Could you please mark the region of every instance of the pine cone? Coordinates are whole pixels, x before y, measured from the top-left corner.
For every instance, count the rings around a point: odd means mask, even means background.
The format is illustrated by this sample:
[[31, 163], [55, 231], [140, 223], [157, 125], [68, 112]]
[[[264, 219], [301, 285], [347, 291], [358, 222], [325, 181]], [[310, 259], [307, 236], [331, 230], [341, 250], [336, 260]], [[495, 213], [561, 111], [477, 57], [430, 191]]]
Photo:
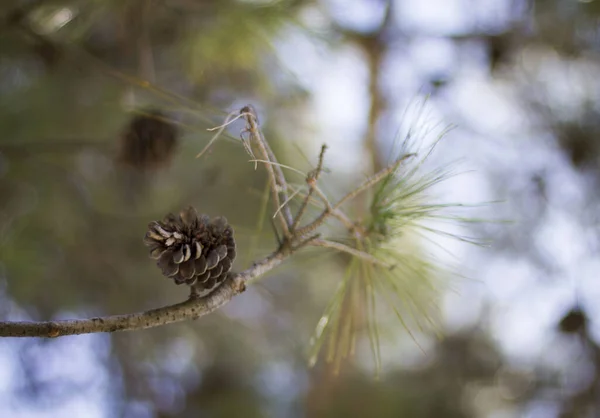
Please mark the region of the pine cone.
[[567, 334], [580, 332], [585, 330], [587, 326], [587, 317], [584, 311], [579, 307], [575, 307], [568, 312], [561, 320], [559, 323], [559, 328], [562, 332]]
[[120, 162], [140, 170], [149, 169], [156, 169], [168, 164], [175, 150], [178, 140], [179, 133], [175, 125], [168, 121], [168, 117], [158, 110], [148, 110], [142, 115], [136, 115], [129, 123], [122, 135], [121, 142], [121, 148], [119, 158]]
[[218, 217], [212, 220], [206, 215], [199, 216], [195, 209], [191, 206], [181, 211], [179, 218], [171, 214], [167, 215], [163, 221], [155, 221], [150, 223], [144, 241], [145, 245], [150, 248], [151, 257], [158, 260], [157, 264], [165, 276], [173, 279], [177, 285], [184, 283], [193, 287], [197, 293], [212, 290], [225, 279], [231, 268], [236, 255], [236, 250], [232, 227], [228, 225], [226, 218]]

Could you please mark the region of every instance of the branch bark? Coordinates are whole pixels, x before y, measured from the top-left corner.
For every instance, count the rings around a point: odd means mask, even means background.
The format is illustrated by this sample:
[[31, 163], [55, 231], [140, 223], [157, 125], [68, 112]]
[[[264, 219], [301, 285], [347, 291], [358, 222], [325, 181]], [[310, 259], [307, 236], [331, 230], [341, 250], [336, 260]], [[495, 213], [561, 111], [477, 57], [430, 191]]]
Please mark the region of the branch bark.
[[213, 312], [244, 291], [246, 282], [262, 275], [280, 264], [292, 252], [277, 251], [241, 273], [231, 275], [216, 289], [206, 296], [197, 299], [192, 298], [180, 303], [142, 312], [85, 319], [80, 319], [36, 322], [30, 321], [0, 321], [0, 337], [42, 337], [53, 338], [70, 335], [138, 330], [160, 326], [182, 321], [196, 319]]
[[255, 113], [249, 105], [240, 110], [240, 114], [243, 114], [247, 124], [247, 129], [250, 133], [251, 137], [259, 150], [262, 158], [271, 163], [265, 163], [265, 168], [270, 178], [274, 206], [281, 223], [281, 227], [287, 239], [291, 237], [290, 229], [293, 223], [291, 212], [287, 204], [281, 207], [281, 202], [288, 202], [287, 188], [288, 188], [283, 172], [276, 159], [270, 147], [259, 129]]

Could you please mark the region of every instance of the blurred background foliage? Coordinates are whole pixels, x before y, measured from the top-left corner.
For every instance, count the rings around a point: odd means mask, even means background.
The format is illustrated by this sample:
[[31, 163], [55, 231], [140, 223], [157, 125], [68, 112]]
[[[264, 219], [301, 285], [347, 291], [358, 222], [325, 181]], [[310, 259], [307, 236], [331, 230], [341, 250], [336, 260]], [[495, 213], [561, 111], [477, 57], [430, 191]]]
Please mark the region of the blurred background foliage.
[[[330, 144], [326, 190], [339, 196], [356, 180], [387, 164], [391, 141], [407, 117], [403, 112], [414, 97], [426, 92], [436, 117], [460, 126], [450, 134], [439, 163], [462, 157], [477, 173], [447, 189], [453, 201], [504, 200], [473, 215], [513, 219], [513, 226], [482, 224], [466, 232], [494, 239], [490, 250], [453, 248], [468, 280], [439, 304], [442, 308], [441, 337], [415, 329], [418, 345], [391, 319], [382, 337], [383, 374], [375, 381], [368, 356], [359, 350], [337, 376], [323, 360], [307, 367], [308, 342], [320, 315], [342, 276], [347, 259], [331, 252], [306, 251], [267, 276], [219, 312], [196, 321], [132, 333], [70, 337], [54, 340], [0, 340], [0, 416], [83, 417], [365, 416], [392, 417], [600, 417], [600, 364], [598, 290], [600, 147], [600, 2], [596, 0], [504, 0], [500, 1], [316, 0], [3, 0], [0, 15], [0, 311], [3, 319], [45, 319], [125, 313], [176, 302], [187, 297], [187, 291], [163, 279], [141, 243], [147, 222], [189, 204], [212, 216], [225, 215], [235, 227], [239, 253], [234, 269], [240, 269], [272, 250], [276, 243], [264, 205], [265, 175], [254, 169], [237, 141], [240, 124], [199, 159], [193, 158], [213, 135], [205, 129], [221, 124], [227, 112], [250, 102], [256, 107], [265, 133], [282, 162], [306, 171], [314, 167], [321, 142]], [[157, 151], [160, 164], [133, 165], [122, 152], [133, 118], [156, 110], [170, 127], [160, 133], [174, 138], [174, 147]]]

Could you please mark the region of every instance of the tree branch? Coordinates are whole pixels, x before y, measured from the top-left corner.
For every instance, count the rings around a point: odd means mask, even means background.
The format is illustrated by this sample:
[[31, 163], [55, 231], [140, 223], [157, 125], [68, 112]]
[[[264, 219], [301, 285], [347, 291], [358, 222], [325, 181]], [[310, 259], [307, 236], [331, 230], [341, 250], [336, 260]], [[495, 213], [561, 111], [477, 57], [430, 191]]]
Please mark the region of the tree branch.
[[212, 292], [202, 298], [191, 298], [184, 302], [147, 311], [122, 315], [116, 315], [84, 319], [33, 322], [29, 321], [0, 321], [0, 337], [44, 337], [53, 338], [70, 335], [137, 330], [155, 327], [186, 320], [196, 319], [213, 312], [225, 304], [235, 296], [243, 292], [247, 281], [262, 275], [280, 264], [282, 260], [293, 252], [280, 250], [274, 253], [240, 273], [230, 275], [223, 283]]
[[[69, 335], [136, 330], [155, 327], [186, 320], [196, 319], [214, 311], [245, 290], [247, 282], [260, 276], [277, 266], [285, 259], [301, 248], [309, 245], [329, 248], [348, 253], [372, 263], [391, 267], [370, 254], [337, 242], [321, 239], [319, 234], [310, 235], [330, 217], [337, 218], [348, 227], [351, 232], [357, 233], [359, 225], [353, 222], [341, 209], [342, 204], [380, 181], [397, 168], [409, 155], [404, 156], [395, 163], [371, 177], [345, 196], [333, 206], [318, 186], [317, 182], [322, 171], [326, 146], [322, 147], [317, 167], [306, 179], [309, 190], [295, 219], [292, 218], [289, 206], [288, 185], [277, 160], [259, 129], [255, 113], [247, 106], [240, 111], [240, 116], [247, 121], [247, 130], [259, 150], [269, 177], [275, 212], [281, 224], [285, 237], [275, 252], [241, 273], [230, 274], [222, 284], [207, 295], [201, 297], [192, 293], [187, 301], [147, 311], [130, 314], [81, 319], [36, 322], [28, 321], [0, 321], [0, 337], [42, 337], [53, 338]], [[325, 208], [321, 214], [302, 228], [297, 228], [300, 219], [305, 213], [307, 204], [312, 201], [314, 193], [323, 201]]]
[[[281, 201], [288, 202], [287, 185], [284, 174], [267, 142], [258, 127], [257, 118], [254, 112], [250, 106], [244, 106], [240, 111], [247, 123], [247, 129], [250, 133], [251, 137], [257, 145], [263, 160], [271, 162], [264, 164], [270, 179], [275, 210], [278, 211], [281, 206]], [[284, 205], [278, 215], [285, 237], [290, 239], [290, 229], [293, 222], [291, 212], [289, 206]]]
[[364, 233], [357, 224], [353, 223], [341, 210], [341, 206], [348, 201], [352, 199], [364, 191], [372, 187], [392, 173], [407, 159], [415, 155], [413, 154], [406, 154], [398, 159], [396, 162], [381, 170], [372, 176], [367, 178], [357, 187], [349, 192], [338, 201], [335, 205], [331, 205], [327, 198], [316, 185], [314, 187], [315, 191], [324, 202], [326, 207], [318, 217], [307, 225], [296, 230], [295, 233], [300, 236], [304, 236], [316, 230], [321, 225], [331, 216], [335, 217], [339, 220], [352, 232], [360, 234]]
[[316, 169], [308, 173], [306, 180], [308, 187], [308, 192], [303, 201], [300, 207], [291, 227], [291, 231], [295, 231], [298, 226], [301, 219], [304, 214], [315, 190], [315, 187], [322, 171], [323, 167], [324, 155], [328, 145], [323, 144], [320, 153]]

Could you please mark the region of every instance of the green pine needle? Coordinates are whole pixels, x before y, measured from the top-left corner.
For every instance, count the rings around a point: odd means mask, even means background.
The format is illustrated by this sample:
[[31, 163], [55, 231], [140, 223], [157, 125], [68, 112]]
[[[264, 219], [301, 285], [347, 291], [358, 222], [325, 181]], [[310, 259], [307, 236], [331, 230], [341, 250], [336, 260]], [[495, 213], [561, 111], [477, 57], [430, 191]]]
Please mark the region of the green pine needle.
[[[339, 371], [342, 361], [353, 354], [355, 342], [361, 334], [367, 336], [378, 376], [381, 368], [380, 323], [378, 301], [385, 300], [385, 306], [411, 338], [418, 344], [416, 337], [411, 330], [414, 325], [422, 332], [432, 330], [440, 334], [434, 318], [440, 313], [436, 303], [441, 294], [450, 287], [447, 278], [460, 276], [434, 256], [427, 253], [423, 245], [428, 242], [447, 251], [436, 237], [442, 237], [480, 246], [488, 245], [479, 239], [443, 229], [444, 226], [455, 226], [489, 221], [479, 218], [472, 218], [456, 213], [479, 206], [460, 203], [436, 203], [432, 188], [461, 173], [456, 172], [453, 164], [424, 172], [424, 165], [448, 129], [443, 129], [431, 146], [421, 150], [424, 137], [440, 127], [424, 128], [425, 135], [419, 137], [415, 136], [416, 129], [411, 128], [400, 148], [397, 158], [415, 153], [417, 158], [407, 160], [373, 187], [369, 208], [369, 217], [362, 225], [366, 233], [359, 237], [347, 237], [346, 241], [356, 249], [370, 254], [383, 261], [384, 266], [350, 256], [345, 276], [319, 322], [311, 343], [310, 364], [315, 365], [321, 349], [326, 342], [327, 349], [325, 360], [334, 364], [334, 372]], [[384, 265], [392, 265], [391, 270]]]

